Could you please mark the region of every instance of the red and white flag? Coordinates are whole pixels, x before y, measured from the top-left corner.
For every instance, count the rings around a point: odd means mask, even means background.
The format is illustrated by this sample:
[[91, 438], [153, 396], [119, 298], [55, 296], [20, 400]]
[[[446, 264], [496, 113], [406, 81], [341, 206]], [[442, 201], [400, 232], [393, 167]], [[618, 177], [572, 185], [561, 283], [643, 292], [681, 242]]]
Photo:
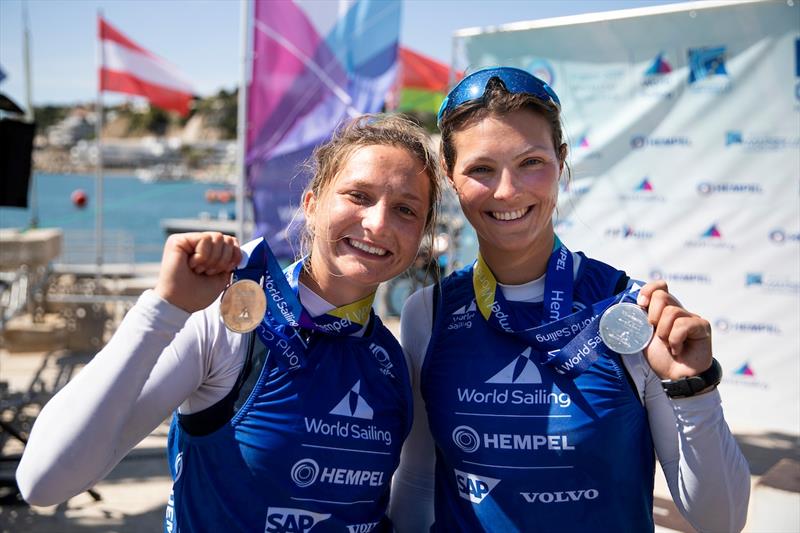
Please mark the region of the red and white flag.
[[101, 91], [112, 91], [142, 96], [148, 99], [151, 104], [166, 110], [173, 110], [184, 116], [189, 113], [189, 108], [194, 92], [192, 87], [175, 68], [164, 60], [138, 45], [106, 22], [102, 17], [98, 17], [99, 23], [99, 35], [103, 51], [103, 63], [100, 67], [99, 87]]

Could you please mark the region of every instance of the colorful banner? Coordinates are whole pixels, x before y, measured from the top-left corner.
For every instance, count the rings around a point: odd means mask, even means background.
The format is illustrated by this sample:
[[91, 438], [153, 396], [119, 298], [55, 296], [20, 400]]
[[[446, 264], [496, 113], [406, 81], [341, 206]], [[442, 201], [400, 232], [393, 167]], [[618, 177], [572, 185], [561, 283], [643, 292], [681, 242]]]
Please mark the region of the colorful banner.
[[735, 431], [776, 431], [800, 435], [800, 395], [797, 383], [800, 368], [800, 106], [800, 5], [784, 2], [733, 2], [654, 7], [600, 20], [589, 15], [533, 22], [527, 30], [520, 22], [508, 31], [473, 32], [457, 35], [457, 50], [468, 67], [505, 63], [527, 69], [551, 84], [561, 99], [570, 150], [571, 180], [563, 186], [555, 229], [566, 245], [624, 269], [633, 277], [645, 280], [663, 279], [687, 308], [707, 318], [713, 327], [715, 357], [723, 364], [724, 376], [721, 388], [726, 417]]
[[135, 43], [105, 21], [102, 17], [98, 17], [99, 37], [101, 41], [103, 62], [99, 75], [99, 90], [104, 91], [112, 91], [146, 97], [154, 106], [167, 110], [172, 110], [185, 117], [189, 112], [189, 108], [194, 92], [192, 86], [174, 66]]
[[292, 222], [297, 220], [301, 193], [309, 178], [301, 166], [316, 145], [327, 140], [336, 126], [346, 119], [367, 112], [381, 112], [387, 94], [395, 82], [400, 19], [400, 0], [345, 0], [325, 2], [307, 0], [255, 1], [253, 24], [253, 60], [251, 81], [248, 88], [248, 102], [246, 163], [249, 186], [252, 192], [256, 234], [267, 238], [277, 257], [289, 258], [295, 254]]

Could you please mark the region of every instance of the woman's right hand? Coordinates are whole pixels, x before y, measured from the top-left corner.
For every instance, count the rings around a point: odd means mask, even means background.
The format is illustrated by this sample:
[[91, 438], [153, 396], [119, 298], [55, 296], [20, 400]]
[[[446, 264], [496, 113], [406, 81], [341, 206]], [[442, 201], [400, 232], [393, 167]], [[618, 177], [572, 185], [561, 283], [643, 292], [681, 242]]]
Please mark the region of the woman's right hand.
[[155, 291], [164, 300], [190, 313], [204, 309], [216, 299], [229, 282], [231, 273], [238, 265], [242, 257], [237, 238], [217, 232], [194, 233], [174, 234], [168, 237], [164, 249], [159, 276]]

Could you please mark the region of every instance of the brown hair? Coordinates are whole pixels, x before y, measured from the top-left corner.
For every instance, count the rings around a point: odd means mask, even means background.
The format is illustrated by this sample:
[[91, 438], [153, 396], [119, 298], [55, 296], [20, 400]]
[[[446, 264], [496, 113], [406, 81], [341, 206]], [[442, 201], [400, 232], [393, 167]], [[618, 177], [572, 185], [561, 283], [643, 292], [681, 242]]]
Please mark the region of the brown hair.
[[[306, 165], [313, 177], [304, 191], [303, 198], [310, 191], [319, 199], [323, 195], [355, 151], [362, 147], [380, 145], [404, 149], [421, 163], [430, 183], [429, 206], [424, 228], [424, 237], [433, 240], [442, 186], [441, 172], [435, 153], [432, 149], [429, 137], [425, 130], [411, 120], [400, 115], [376, 114], [365, 114], [339, 126], [328, 142], [315, 148], [314, 152]], [[306, 225], [301, 242], [301, 249], [304, 254], [310, 253], [313, 236], [311, 228]]]
[[441, 157], [448, 174], [452, 174], [456, 158], [456, 151], [453, 140], [453, 134], [489, 116], [503, 116], [519, 110], [529, 110], [542, 116], [550, 126], [553, 144], [558, 160], [567, 166], [567, 173], [571, 172], [566, 164], [567, 147], [563, 141], [564, 137], [559, 108], [553, 103], [545, 102], [534, 96], [523, 93], [512, 94], [508, 92], [502, 83], [497, 79], [492, 79], [488, 83], [483, 97], [469, 102], [458, 107], [443, 117], [439, 125], [441, 132]]

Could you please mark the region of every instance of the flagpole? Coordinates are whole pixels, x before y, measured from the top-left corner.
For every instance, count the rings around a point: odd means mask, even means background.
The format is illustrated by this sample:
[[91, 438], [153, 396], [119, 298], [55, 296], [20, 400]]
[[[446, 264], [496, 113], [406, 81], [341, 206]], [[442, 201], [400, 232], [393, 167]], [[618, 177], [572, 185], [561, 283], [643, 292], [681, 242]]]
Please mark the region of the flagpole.
[[249, 18], [249, 0], [241, 0], [241, 68], [240, 84], [238, 93], [237, 140], [239, 145], [237, 167], [237, 179], [235, 191], [236, 205], [236, 236], [241, 245], [245, 239], [245, 214], [244, 210], [247, 172], [246, 160], [247, 132], [247, 92], [250, 54], [249, 45], [249, 30], [248, 26]]
[[[98, 68], [97, 102], [96, 107], [96, 136], [97, 160], [95, 190], [95, 245], [97, 290], [99, 290], [103, 260], [103, 165], [102, 142], [101, 137], [103, 125], [102, 73], [104, 62], [103, 42], [102, 35], [99, 33], [97, 50]], [[102, 10], [98, 10], [98, 31], [102, 18]]]
[[[23, 42], [24, 54], [23, 52], [25, 80], [26, 108], [25, 118], [27, 122], [33, 123], [35, 119], [32, 98], [32, 88], [30, 62], [30, 34], [29, 17], [27, 3], [23, 3], [23, 19], [24, 37]], [[29, 191], [31, 191], [30, 198], [30, 228], [34, 229], [38, 227], [38, 201], [35, 183], [35, 174], [32, 170], [30, 177]]]

